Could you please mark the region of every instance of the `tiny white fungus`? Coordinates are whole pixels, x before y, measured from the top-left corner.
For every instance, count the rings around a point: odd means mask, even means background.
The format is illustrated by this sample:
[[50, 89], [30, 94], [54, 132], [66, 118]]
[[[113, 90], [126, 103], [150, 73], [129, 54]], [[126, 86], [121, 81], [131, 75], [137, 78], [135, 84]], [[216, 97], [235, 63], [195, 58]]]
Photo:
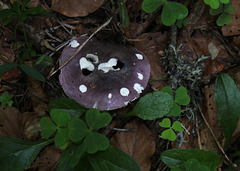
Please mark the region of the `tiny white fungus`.
[[98, 103], [96, 101], [92, 108], [97, 108]]
[[139, 60], [143, 60], [143, 56], [140, 54], [135, 54], [136, 56]]
[[143, 92], [141, 91], [145, 89], [140, 85], [141, 84], [135, 83], [133, 88], [134, 88], [139, 94]]
[[128, 105], [129, 102], [124, 102], [125, 105]]
[[112, 67], [117, 65], [117, 61], [119, 61], [115, 58], [111, 58], [108, 62], [102, 63], [101, 62], [98, 66], [98, 70], [101, 70], [105, 73], [109, 72], [111, 70], [116, 71], [121, 69], [117, 68], [119, 69], [115, 69]]
[[87, 54], [86, 57], [87, 58], [92, 60], [94, 64], [95, 63], [98, 63], [99, 61], [99, 59], [97, 55], [93, 54]]
[[77, 40], [72, 40], [69, 44], [69, 46], [75, 48], [79, 46], [79, 42], [78, 44]]
[[95, 67], [94, 66], [93, 64], [84, 57], [83, 57], [79, 60], [80, 68], [81, 70], [86, 69], [90, 71], [93, 71]]
[[120, 94], [123, 96], [128, 96], [129, 94], [129, 89], [128, 89], [124, 87], [120, 89]]
[[112, 97], [112, 93], [109, 93], [108, 96], [109, 99], [113, 98]]
[[87, 91], [87, 87], [85, 85], [81, 85], [80, 84], [79, 89], [82, 93], [85, 93]]
[[139, 73], [137, 73], [139, 79], [142, 80], [143, 80], [143, 74]]

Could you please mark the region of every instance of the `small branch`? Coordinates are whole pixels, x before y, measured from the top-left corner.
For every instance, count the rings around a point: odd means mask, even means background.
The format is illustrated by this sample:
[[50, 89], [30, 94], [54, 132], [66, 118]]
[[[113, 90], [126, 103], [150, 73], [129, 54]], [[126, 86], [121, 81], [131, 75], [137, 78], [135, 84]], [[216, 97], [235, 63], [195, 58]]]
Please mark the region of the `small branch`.
[[89, 37], [85, 42], [81, 44], [81, 45], [71, 57], [62, 65], [56, 70], [49, 75], [47, 79], [51, 79], [49, 78], [51, 77], [57, 72], [60, 70], [72, 60], [79, 52], [87, 43], [92, 37], [96, 34], [103, 28], [109, 24], [111, 22], [112, 18], [111, 18], [108, 20], [102, 25], [90, 36]]

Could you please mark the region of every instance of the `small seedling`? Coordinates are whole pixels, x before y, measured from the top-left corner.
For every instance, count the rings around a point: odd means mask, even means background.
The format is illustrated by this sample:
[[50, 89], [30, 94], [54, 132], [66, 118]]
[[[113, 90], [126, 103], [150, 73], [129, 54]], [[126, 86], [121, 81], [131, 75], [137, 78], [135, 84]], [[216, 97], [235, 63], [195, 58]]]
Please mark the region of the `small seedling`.
[[11, 106], [12, 106], [13, 102], [12, 100], [12, 96], [10, 95], [9, 94], [6, 90], [4, 93], [3, 91], [3, 93], [0, 97], [0, 101], [2, 106], [5, 107], [6, 105]]
[[[173, 107], [166, 116], [179, 116], [181, 112], [181, 109], [179, 105], [181, 105], [185, 106], [189, 104], [190, 102], [190, 98], [188, 94], [187, 93], [187, 89], [185, 87], [181, 86], [177, 89], [175, 96], [174, 103], [173, 102]], [[173, 97], [173, 94], [170, 88], [168, 87], [163, 87], [161, 91], [167, 93]]]
[[183, 132], [184, 131], [180, 122], [179, 121], [175, 121], [171, 127], [171, 120], [169, 118], [165, 118], [161, 121], [163, 122], [159, 122], [159, 126], [160, 126], [164, 128], [169, 128], [167, 129], [164, 131], [163, 131], [161, 135], [163, 139], [169, 139], [171, 141], [175, 141], [176, 139], [176, 135], [174, 131], [173, 130], [180, 132]]

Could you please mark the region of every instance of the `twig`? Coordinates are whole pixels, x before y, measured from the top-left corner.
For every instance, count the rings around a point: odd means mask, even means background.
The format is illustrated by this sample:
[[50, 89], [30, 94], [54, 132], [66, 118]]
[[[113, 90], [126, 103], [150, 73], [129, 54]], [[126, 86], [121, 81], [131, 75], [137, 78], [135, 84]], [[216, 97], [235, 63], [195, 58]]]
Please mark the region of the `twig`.
[[203, 114], [200, 106], [198, 102], [198, 104], [199, 110], [202, 117], [204, 121], [211, 133], [218, 146], [219, 150], [220, 149], [224, 156], [227, 160], [232, 166], [234, 168], [236, 168], [236, 166], [234, 166], [234, 165], [230, 160], [220, 144], [215, 135], [213, 131], [207, 121], [204, 115]]
[[112, 18], [111, 18], [108, 20], [102, 25], [92, 34], [91, 34], [87, 40], [81, 44], [81, 45], [76, 51], [63, 65], [59, 66], [59, 68], [50, 74], [47, 79], [51, 79], [49, 78], [51, 77], [57, 72], [70, 62], [79, 52], [86, 44], [89, 40], [103, 28], [109, 24], [111, 22]]

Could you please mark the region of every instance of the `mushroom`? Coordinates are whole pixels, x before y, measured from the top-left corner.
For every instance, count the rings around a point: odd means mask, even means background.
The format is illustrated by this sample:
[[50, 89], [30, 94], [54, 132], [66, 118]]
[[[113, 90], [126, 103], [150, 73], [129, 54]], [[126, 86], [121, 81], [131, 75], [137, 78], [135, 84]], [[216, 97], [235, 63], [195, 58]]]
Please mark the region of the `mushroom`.
[[[61, 73], [59, 79], [63, 89], [67, 96], [73, 99], [86, 108], [96, 108], [100, 110], [113, 110], [125, 106], [130, 102], [138, 98], [147, 85], [150, 74], [150, 65], [146, 56], [135, 48], [127, 47], [104, 41], [99, 40], [95, 38], [91, 38], [85, 46], [81, 50], [66, 66], [61, 69]], [[61, 55], [60, 61], [60, 65], [64, 64], [74, 53], [77, 49], [88, 37], [86, 36], [80, 36], [72, 41], [67, 47], [65, 47]]]

